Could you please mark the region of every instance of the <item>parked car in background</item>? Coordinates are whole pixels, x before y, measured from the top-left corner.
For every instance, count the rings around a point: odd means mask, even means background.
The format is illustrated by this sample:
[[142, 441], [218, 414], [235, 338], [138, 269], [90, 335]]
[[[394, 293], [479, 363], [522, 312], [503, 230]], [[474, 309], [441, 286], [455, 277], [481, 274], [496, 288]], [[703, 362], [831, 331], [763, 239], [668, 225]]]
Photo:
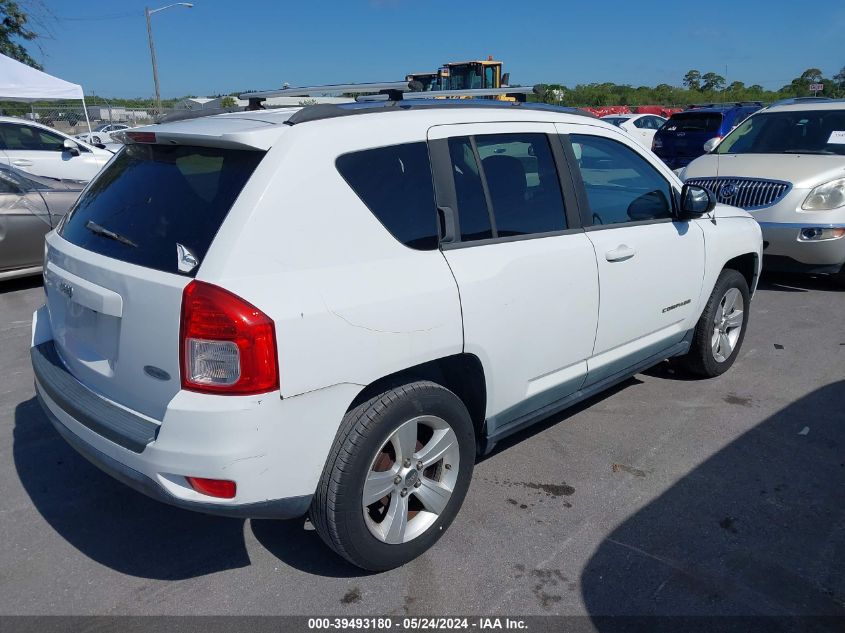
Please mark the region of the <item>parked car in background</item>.
[[652, 150], [672, 169], [682, 168], [699, 156], [705, 153], [704, 144], [713, 138], [721, 139], [746, 118], [763, 106], [760, 102], [744, 103], [712, 104], [701, 106], [695, 106], [682, 112], [673, 114], [653, 137]]
[[602, 120], [617, 126], [627, 132], [639, 143], [648, 149], [651, 149], [654, 136], [656, 132], [667, 120], [666, 118], [651, 114], [616, 114], [603, 116]]
[[823, 273], [832, 273], [845, 283], [845, 101], [826, 100], [822, 102], [799, 102], [772, 106], [755, 113], [724, 138], [712, 152], [693, 161], [681, 174], [685, 181], [709, 188], [722, 203], [739, 207], [751, 212], [761, 225], [764, 238], [765, 269], [772, 270]]
[[0, 117], [0, 163], [10, 165], [30, 174], [52, 178], [85, 181], [90, 181], [113, 155], [111, 151], [98, 148], [43, 125], [33, 122], [11, 117]]
[[59, 180], [30, 175], [7, 165], [0, 164], [0, 280], [40, 273], [44, 254], [44, 235], [55, 227], [79, 196], [84, 184], [77, 181]]
[[75, 138], [94, 145], [114, 143], [119, 141], [112, 136], [113, 133], [125, 130], [130, 129], [130, 126], [125, 124], [104, 124], [97, 127], [90, 133], [76, 134]]
[[341, 556], [365, 569], [384, 570], [406, 563], [430, 548], [452, 523], [467, 493], [478, 451], [488, 452], [496, 442], [670, 357], [701, 378], [720, 375], [731, 367], [743, 342], [762, 252], [760, 228], [746, 211], [718, 204], [710, 191], [681, 183], [665, 164], [618, 128], [572, 109], [494, 101], [424, 99], [312, 106], [220, 115], [127, 131], [127, 145], [88, 188], [61, 227], [46, 238], [45, 305], [34, 314], [31, 354], [39, 400], [58, 433], [95, 464], [132, 487], [167, 503], [208, 513], [244, 517], [291, 518], [309, 514], [318, 534]]

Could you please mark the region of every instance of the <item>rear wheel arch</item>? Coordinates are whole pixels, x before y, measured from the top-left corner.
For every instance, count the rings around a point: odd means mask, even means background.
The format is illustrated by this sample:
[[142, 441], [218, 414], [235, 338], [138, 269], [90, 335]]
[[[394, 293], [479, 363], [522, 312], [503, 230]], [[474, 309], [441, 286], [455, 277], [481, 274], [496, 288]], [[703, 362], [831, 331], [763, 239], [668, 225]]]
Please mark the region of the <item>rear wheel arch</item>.
[[464, 403], [472, 419], [477, 441], [481, 439], [486, 415], [487, 393], [486, 380], [482, 364], [477, 356], [467, 353], [462, 353], [433, 360], [386, 375], [372, 382], [361, 390], [349, 406], [348, 411], [375, 396], [396, 387], [416, 381], [427, 380], [443, 386], [451, 391]]

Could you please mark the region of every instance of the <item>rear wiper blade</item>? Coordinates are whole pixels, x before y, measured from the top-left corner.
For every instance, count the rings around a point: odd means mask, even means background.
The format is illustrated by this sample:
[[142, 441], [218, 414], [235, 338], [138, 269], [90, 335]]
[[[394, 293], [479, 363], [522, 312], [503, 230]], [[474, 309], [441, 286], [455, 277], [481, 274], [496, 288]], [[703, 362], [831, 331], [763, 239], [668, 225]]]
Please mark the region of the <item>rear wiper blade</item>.
[[139, 246], [136, 243], [129, 239], [96, 223], [90, 219], [86, 224], [85, 227], [93, 233], [136, 248]]

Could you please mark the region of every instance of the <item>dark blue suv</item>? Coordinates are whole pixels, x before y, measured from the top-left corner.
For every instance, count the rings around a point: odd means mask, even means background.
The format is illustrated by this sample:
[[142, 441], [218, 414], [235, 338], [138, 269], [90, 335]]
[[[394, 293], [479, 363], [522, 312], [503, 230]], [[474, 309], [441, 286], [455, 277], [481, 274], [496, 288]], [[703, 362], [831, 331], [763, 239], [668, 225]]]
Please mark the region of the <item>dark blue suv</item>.
[[674, 114], [655, 134], [651, 148], [672, 170], [684, 167], [697, 157], [704, 154], [704, 144], [713, 137], [722, 138], [746, 118], [761, 108], [763, 103], [755, 102], [744, 102], [740, 103], [712, 104], [691, 107], [685, 111]]

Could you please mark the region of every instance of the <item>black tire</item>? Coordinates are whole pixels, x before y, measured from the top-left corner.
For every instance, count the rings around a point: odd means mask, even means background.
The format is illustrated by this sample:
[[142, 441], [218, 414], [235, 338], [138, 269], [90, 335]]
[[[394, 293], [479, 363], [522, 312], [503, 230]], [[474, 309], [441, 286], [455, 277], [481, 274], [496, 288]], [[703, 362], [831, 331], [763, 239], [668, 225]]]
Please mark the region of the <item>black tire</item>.
[[[709, 299], [695, 329], [690, 349], [686, 355], [677, 359], [676, 364], [693, 375], [708, 378], [719, 376], [728, 370], [736, 360], [746, 333], [749, 314], [750, 296], [748, 285], [742, 274], [735, 270], [725, 269], [720, 274]], [[736, 288], [741, 294], [744, 306], [742, 323], [738, 338], [731, 353], [722, 361], [717, 360], [713, 350], [712, 341], [714, 330], [714, 321], [722, 299], [731, 288]]]
[[[445, 531], [459, 511], [469, 486], [475, 459], [475, 435], [472, 420], [463, 402], [451, 391], [433, 382], [419, 381], [387, 390], [348, 411], [343, 420], [331, 450], [309, 512], [312, 522], [323, 541], [337, 553], [356, 566], [373, 571], [383, 571], [403, 565], [429, 549]], [[451, 495], [445, 507], [428, 529], [409, 541], [398, 544], [389, 544], [373, 536], [364, 518], [363, 487], [374, 458], [390, 437], [403, 423], [421, 415], [436, 416], [447, 422], [456, 435], [460, 460], [457, 477]]]

